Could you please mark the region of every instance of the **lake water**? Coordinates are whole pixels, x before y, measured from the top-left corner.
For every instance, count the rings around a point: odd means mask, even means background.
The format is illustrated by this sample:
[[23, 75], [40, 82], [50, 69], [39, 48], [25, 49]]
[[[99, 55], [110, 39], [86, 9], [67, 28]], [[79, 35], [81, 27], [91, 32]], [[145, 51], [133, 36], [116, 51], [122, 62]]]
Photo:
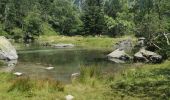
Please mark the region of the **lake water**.
[[[52, 78], [56, 79], [60, 81], [66, 82], [70, 81], [71, 75], [71, 74], [79, 72], [80, 67], [83, 66], [95, 66], [100, 67], [103, 71], [104, 72], [114, 72], [118, 70], [122, 67], [122, 65], [116, 64], [113, 63], [107, 60], [107, 54], [111, 52], [111, 50], [103, 49], [85, 49], [77, 48], [73, 48], [71, 49], [44, 49], [30, 50], [26, 50], [18, 51], [19, 58], [18, 63], [15, 69], [14, 68], [14, 72], [21, 72], [33, 78]], [[50, 70], [44, 69], [48, 67], [54, 67], [54, 69]]]

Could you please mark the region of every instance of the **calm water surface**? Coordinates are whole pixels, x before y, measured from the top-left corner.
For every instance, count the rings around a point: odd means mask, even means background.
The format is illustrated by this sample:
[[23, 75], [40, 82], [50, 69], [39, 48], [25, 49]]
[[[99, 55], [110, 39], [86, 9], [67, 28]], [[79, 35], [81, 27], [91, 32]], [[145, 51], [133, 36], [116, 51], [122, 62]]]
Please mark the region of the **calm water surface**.
[[[27, 75], [28, 75], [33, 78], [52, 78], [56, 79], [60, 81], [66, 82], [70, 81], [71, 74], [79, 72], [79, 68], [82, 66], [95, 66], [100, 67], [103, 71], [104, 72], [114, 72], [118, 70], [122, 67], [122, 65], [111, 63], [113, 62], [108, 61], [106, 55], [111, 52], [111, 50], [103, 49], [85, 49], [75, 48], [73, 49], [44, 49], [30, 50], [26, 50], [18, 51], [19, 53], [19, 60], [17, 65], [14, 71], [17, 72], [22, 72]], [[54, 69], [50, 70], [46, 70], [47, 67], [54, 67]]]

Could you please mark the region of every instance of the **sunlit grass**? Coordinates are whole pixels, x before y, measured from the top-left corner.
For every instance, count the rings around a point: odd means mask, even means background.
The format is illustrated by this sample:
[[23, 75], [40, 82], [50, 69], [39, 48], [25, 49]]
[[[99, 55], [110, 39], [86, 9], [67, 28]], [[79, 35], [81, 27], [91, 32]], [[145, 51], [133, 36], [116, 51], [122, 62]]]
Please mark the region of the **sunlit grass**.
[[155, 65], [145, 65], [142, 67], [134, 68], [130, 68], [130, 69], [123, 72], [117, 76], [112, 83], [111, 86], [113, 90], [118, 92], [122, 95], [126, 97], [127, 96], [142, 98], [158, 99], [162, 99], [164, 100], [170, 98], [170, 61], [164, 62], [166, 63]]
[[81, 36], [71, 36], [73, 37], [65, 36], [49, 36], [43, 35], [45, 36], [40, 36], [39, 40], [37, 41], [44, 43], [42, 42], [57, 43], [71, 43], [77, 46], [83, 47], [94, 48], [112, 48], [114, 44], [118, 42], [119, 41], [127, 39], [132, 39], [134, 43], [136, 39], [136, 38], [133, 37], [135, 36], [127, 36], [112, 38], [107, 36], [95, 37], [89, 36], [85, 37]]
[[69, 84], [62, 84], [62, 83], [52, 79], [32, 79], [28, 77], [24, 76], [18, 77], [11, 75], [13, 74], [5, 73], [0, 73], [1, 80], [0, 81], [0, 100], [22, 100], [20, 99], [27, 100], [65, 100], [65, 96], [70, 94], [74, 96], [76, 100], [120, 100], [124, 99], [125, 100], [156, 99], [160, 99], [165, 100], [169, 98], [170, 98], [170, 76], [170, 61], [163, 62], [165, 63], [154, 65], [150, 64], [144, 65], [146, 64], [135, 64], [132, 66], [130, 66], [113, 75], [113, 73], [102, 73], [102, 71], [99, 67], [91, 66], [82, 66], [80, 69], [80, 76], [78, 77]]

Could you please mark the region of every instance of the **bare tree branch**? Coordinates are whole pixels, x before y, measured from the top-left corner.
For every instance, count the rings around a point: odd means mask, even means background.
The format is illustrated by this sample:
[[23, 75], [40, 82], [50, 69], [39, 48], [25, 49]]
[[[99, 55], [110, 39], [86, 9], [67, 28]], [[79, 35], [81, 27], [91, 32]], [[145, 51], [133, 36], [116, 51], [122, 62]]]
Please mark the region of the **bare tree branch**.
[[159, 47], [159, 46], [152, 42], [152, 44], [156, 47], [161, 50], [162, 48]]
[[167, 35], [164, 31], [164, 35], [167, 41], [167, 44], [170, 45], [170, 40], [169, 42], [168, 36], [170, 33], [167, 33]]

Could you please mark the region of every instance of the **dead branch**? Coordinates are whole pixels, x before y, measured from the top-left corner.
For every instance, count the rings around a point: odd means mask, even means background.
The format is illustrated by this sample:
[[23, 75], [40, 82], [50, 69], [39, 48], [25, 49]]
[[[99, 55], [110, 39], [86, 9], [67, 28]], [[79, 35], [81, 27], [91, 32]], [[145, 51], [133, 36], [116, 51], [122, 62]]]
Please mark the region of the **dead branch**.
[[164, 35], [167, 41], [167, 44], [170, 45], [170, 40], [169, 42], [168, 36], [170, 33], [167, 33], [167, 35], [164, 31]]

